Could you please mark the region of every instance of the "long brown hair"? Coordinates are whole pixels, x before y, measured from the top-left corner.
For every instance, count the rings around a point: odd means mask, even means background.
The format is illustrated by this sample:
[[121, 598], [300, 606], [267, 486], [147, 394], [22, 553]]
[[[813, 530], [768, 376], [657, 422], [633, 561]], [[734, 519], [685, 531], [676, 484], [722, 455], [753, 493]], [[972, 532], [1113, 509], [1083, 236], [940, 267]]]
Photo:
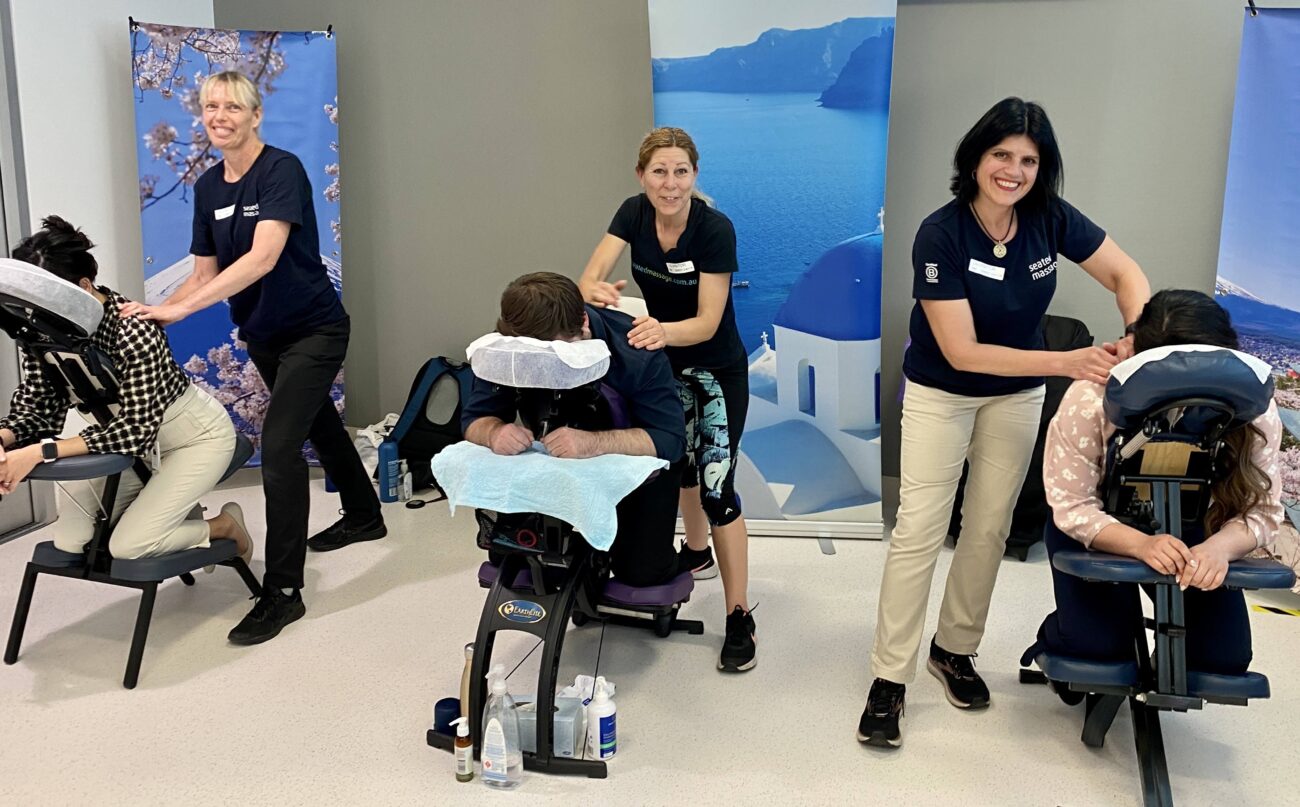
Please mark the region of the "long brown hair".
[[[1183, 344], [1201, 344], [1239, 350], [1239, 340], [1228, 313], [1210, 297], [1198, 291], [1170, 289], [1157, 292], [1145, 306], [1140, 317], [1128, 328], [1134, 337], [1134, 348], [1139, 352], [1161, 346]], [[1215, 462], [1217, 477], [1211, 488], [1211, 503], [1204, 522], [1207, 537], [1217, 531], [1228, 521], [1242, 515], [1267, 501], [1272, 479], [1251, 459], [1255, 446], [1265, 440], [1262, 432], [1252, 424], [1245, 424], [1225, 433]]]

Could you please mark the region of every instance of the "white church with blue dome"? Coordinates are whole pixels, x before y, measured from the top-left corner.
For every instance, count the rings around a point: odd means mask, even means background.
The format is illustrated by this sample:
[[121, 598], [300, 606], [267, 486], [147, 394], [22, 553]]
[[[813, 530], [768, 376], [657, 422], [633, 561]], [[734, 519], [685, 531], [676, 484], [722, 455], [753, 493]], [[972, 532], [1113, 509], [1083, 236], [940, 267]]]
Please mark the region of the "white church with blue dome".
[[747, 519], [869, 523], [881, 521], [880, 379], [881, 297], [883, 232], [879, 231], [844, 241], [823, 253], [800, 278], [774, 319], [775, 346], [767, 342], [750, 356], [751, 399], [737, 480]]

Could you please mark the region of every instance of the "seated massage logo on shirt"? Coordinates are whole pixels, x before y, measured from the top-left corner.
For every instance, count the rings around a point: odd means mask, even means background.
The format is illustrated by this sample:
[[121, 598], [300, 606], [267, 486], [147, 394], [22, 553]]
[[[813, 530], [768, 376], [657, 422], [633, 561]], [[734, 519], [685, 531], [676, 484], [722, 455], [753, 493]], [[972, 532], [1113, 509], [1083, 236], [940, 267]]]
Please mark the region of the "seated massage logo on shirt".
[[251, 205], [246, 205], [242, 207], [243, 215], [245, 217], [259, 217], [259, 203], [255, 203]]
[[1031, 273], [1032, 280], [1039, 280], [1048, 277], [1056, 271], [1058, 263], [1053, 256], [1049, 255], [1032, 264], [1028, 268]]
[[931, 283], [938, 283], [938, 276], [939, 272], [937, 263], [925, 263], [925, 274], [926, 282]]
[[546, 617], [546, 610], [540, 605], [531, 601], [511, 600], [500, 605], [498, 611], [501, 616], [510, 621], [521, 623], [537, 623]]

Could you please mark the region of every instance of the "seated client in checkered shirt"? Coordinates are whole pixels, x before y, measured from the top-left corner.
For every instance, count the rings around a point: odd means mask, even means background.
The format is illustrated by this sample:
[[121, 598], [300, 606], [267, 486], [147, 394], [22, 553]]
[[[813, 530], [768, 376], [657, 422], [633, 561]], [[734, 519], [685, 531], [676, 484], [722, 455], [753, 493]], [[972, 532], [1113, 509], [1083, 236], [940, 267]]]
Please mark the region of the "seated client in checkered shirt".
[[[115, 558], [133, 559], [207, 546], [212, 538], [234, 539], [247, 561], [253, 546], [237, 505], [227, 504], [215, 519], [186, 520], [193, 507], [214, 488], [230, 464], [236, 441], [233, 424], [223, 406], [190, 379], [174, 360], [164, 329], [149, 321], [118, 318], [118, 306], [127, 301], [121, 294], [95, 282], [98, 268], [89, 237], [58, 216], [48, 216], [39, 231], [19, 243], [12, 257], [36, 266], [92, 295], [104, 308], [104, 315], [91, 339], [113, 362], [119, 381], [119, 411], [108, 424], [90, 424], [73, 435], [59, 440], [71, 402], [63, 386], [47, 378], [37, 357], [23, 350], [21, 382], [11, 397], [8, 415], [0, 419], [0, 494], [11, 494], [41, 461], [95, 453], [125, 454], [146, 460], [153, 472], [145, 485], [133, 471], [122, 475], [114, 507], [110, 552]], [[55, 545], [64, 551], [81, 552], [90, 539], [102, 480], [63, 483], [62, 494], [73, 501], [60, 501], [60, 517], [55, 528]]]

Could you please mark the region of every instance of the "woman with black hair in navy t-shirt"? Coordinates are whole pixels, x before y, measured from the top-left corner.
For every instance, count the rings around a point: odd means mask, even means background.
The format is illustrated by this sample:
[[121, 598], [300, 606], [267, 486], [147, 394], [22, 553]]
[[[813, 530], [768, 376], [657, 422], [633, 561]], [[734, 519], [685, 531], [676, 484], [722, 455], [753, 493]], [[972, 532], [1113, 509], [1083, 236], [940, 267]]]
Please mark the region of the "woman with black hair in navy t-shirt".
[[[680, 566], [699, 579], [716, 576], [720, 567], [728, 616], [718, 669], [735, 672], [749, 670], [756, 663], [755, 627], [747, 597], [748, 569], [747, 532], [734, 486], [739, 444], [749, 401], [747, 357], [737, 329], [731, 297], [731, 275], [738, 270], [734, 226], [695, 186], [698, 169], [698, 150], [689, 135], [679, 128], [665, 127], [651, 131], [640, 145], [636, 173], [645, 192], [623, 201], [583, 273], [580, 284], [586, 302], [599, 306], [616, 304], [627, 281], [607, 282], [620, 254], [630, 245], [633, 276], [644, 297], [649, 315], [638, 318], [628, 336], [632, 346], [649, 350], [664, 349], [672, 365], [686, 420], [688, 465], [679, 502], [686, 531]], [[719, 557], [715, 566], [708, 544], [710, 532]]]
[[961, 534], [949, 571], [937, 631], [928, 651], [927, 668], [943, 685], [948, 702], [963, 710], [988, 707], [990, 693], [971, 662], [980, 643], [1012, 513], [1036, 440], [1047, 375], [1104, 382], [1112, 366], [1132, 353], [1131, 339], [1067, 352], [1045, 351], [1040, 324], [1055, 290], [1058, 255], [1075, 262], [1113, 294], [1125, 324], [1136, 320], [1151, 292], [1141, 268], [1095, 224], [1061, 198], [1062, 162], [1050, 122], [1040, 105], [1009, 97], [992, 107], [963, 138], [954, 157], [953, 200], [922, 221], [913, 245], [913, 306], [904, 370], [907, 381], [902, 418], [900, 502], [882, 581], [871, 665], [873, 681], [857, 734], [860, 741], [884, 747], [900, 746], [905, 685], [914, 677], [934, 568], [945, 537], [963, 462], [969, 462]]

